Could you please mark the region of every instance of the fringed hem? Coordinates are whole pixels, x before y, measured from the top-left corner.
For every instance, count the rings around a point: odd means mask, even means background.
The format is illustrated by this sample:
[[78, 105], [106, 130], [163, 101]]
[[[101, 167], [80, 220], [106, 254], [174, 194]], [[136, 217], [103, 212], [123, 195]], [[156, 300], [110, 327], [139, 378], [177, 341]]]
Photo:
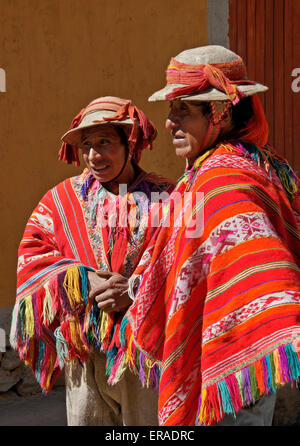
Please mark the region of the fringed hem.
[[148, 358], [136, 347], [130, 325], [128, 319], [124, 316], [119, 333], [121, 345], [118, 352], [106, 373], [109, 375], [108, 383], [112, 385], [119, 382], [127, 368], [139, 378], [143, 387], [145, 387], [157, 390], [159, 386], [160, 374], [160, 367], [156, 362]]
[[200, 397], [196, 423], [198, 425], [212, 426], [219, 422], [226, 414], [230, 414], [236, 417], [236, 413], [242, 408], [254, 403], [261, 397], [271, 392], [276, 392], [277, 388], [287, 383], [294, 384], [300, 378], [300, 352], [296, 350], [294, 344], [290, 344], [280, 347], [248, 367], [241, 370], [226, 377], [222, 380], [206, 387], [202, 392]]
[[87, 357], [90, 350], [91, 336], [91, 325], [94, 321], [93, 306], [88, 299], [88, 282], [86, 274], [86, 267], [70, 267], [66, 270], [53, 277], [35, 292], [15, 304], [13, 311], [10, 338], [11, 346], [18, 351], [21, 359], [31, 367], [35, 376], [45, 394], [51, 389], [66, 361], [77, 359], [84, 361]]

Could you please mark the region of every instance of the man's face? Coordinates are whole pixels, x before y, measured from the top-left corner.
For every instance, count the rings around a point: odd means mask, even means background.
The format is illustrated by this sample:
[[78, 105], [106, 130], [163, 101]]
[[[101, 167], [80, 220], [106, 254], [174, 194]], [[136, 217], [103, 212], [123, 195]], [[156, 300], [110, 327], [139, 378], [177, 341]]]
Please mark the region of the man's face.
[[201, 102], [196, 102], [179, 100], [170, 101], [170, 111], [165, 126], [170, 131], [177, 156], [188, 158], [190, 162], [194, 161], [200, 154], [203, 148], [203, 142], [208, 128], [209, 120], [207, 116], [203, 115]]
[[104, 183], [108, 182], [115, 178], [120, 172], [124, 165], [126, 158], [126, 147], [122, 143], [119, 135], [113, 125], [107, 125], [101, 125], [83, 130], [82, 134], [80, 147], [82, 150], [83, 158], [88, 168], [93, 175], [99, 182]]

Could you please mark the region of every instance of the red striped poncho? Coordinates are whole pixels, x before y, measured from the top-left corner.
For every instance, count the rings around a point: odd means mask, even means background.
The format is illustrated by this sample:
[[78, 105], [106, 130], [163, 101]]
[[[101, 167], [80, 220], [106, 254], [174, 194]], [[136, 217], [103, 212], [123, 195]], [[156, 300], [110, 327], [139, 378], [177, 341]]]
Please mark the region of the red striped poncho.
[[[131, 275], [138, 263], [152, 233], [152, 229], [148, 224], [148, 213], [151, 206], [151, 192], [161, 192], [173, 187], [166, 179], [140, 171], [136, 180], [128, 189], [128, 193], [122, 197], [108, 192], [86, 169], [82, 175], [65, 180], [46, 194], [34, 210], [27, 224], [19, 249], [17, 288], [17, 297], [13, 312], [10, 340], [12, 346], [17, 349], [22, 360], [31, 367], [42, 388], [46, 392], [51, 389], [66, 361], [77, 359], [84, 361], [87, 357], [92, 344], [107, 352], [107, 363], [108, 371], [118, 351], [118, 331], [124, 313], [107, 313], [98, 310], [96, 303], [88, 299], [88, 290], [87, 271], [100, 269], [119, 273], [127, 277]], [[127, 219], [133, 209], [137, 220]]]
[[[124, 359], [134, 371], [137, 364], [135, 357], [136, 347], [143, 355], [143, 364], [148, 365], [142, 380], [147, 384], [151, 366], [160, 372], [159, 395], [159, 421], [161, 425], [181, 426], [188, 425], [215, 425], [226, 413], [235, 415], [238, 410], [253, 403], [262, 396], [287, 383], [293, 384], [300, 376], [300, 210], [299, 179], [289, 177], [290, 170], [278, 170], [281, 182], [274, 169], [266, 170], [259, 166], [259, 152], [255, 146], [225, 144], [218, 146], [214, 151], [196, 161], [192, 170], [184, 175], [171, 196], [178, 192], [183, 198], [189, 191], [193, 198], [192, 217], [202, 213], [203, 223], [199, 236], [187, 236], [187, 222], [176, 226], [175, 208], [170, 200], [171, 227], [160, 227], [145, 253], [130, 283], [140, 282], [134, 303], [128, 311], [121, 326]], [[118, 370], [116, 366], [110, 378], [113, 383]], [[197, 192], [203, 194], [200, 199], [195, 199]]]

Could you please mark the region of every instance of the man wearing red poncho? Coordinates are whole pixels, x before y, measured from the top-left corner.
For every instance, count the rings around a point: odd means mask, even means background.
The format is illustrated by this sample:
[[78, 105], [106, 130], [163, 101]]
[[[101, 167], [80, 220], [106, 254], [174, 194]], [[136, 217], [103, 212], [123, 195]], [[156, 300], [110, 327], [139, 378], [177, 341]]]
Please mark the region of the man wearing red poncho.
[[141, 110], [134, 106], [131, 101], [114, 97], [102, 97], [94, 100], [74, 118], [71, 128], [63, 137], [64, 142], [60, 151], [60, 160], [79, 165], [79, 149], [82, 153], [86, 167], [81, 175], [67, 179], [47, 192], [33, 212], [27, 224], [19, 249], [17, 298], [13, 313], [10, 341], [32, 370], [45, 393], [51, 389], [62, 369], [66, 365], [67, 415], [69, 425], [157, 425], [157, 395], [148, 389], [143, 389], [137, 378], [128, 372], [116, 386], [108, 386], [106, 372], [110, 374], [111, 364], [118, 359], [120, 344], [119, 330], [124, 313], [131, 302], [123, 292], [118, 293], [118, 300], [110, 299], [98, 303], [98, 289], [110, 271], [128, 277], [133, 273], [154, 230], [148, 224], [148, 213], [151, 207], [151, 192], [161, 193], [172, 188], [169, 181], [155, 174], [147, 173], [138, 166], [143, 148], [151, 148], [157, 131]]

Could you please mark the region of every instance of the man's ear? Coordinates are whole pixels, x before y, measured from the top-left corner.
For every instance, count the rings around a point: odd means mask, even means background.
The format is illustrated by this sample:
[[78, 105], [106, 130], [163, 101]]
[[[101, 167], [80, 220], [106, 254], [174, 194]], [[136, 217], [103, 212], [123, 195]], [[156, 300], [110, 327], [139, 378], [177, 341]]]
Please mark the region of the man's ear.
[[232, 124], [232, 112], [231, 107], [225, 114], [221, 120], [220, 123], [222, 128], [229, 126]]

